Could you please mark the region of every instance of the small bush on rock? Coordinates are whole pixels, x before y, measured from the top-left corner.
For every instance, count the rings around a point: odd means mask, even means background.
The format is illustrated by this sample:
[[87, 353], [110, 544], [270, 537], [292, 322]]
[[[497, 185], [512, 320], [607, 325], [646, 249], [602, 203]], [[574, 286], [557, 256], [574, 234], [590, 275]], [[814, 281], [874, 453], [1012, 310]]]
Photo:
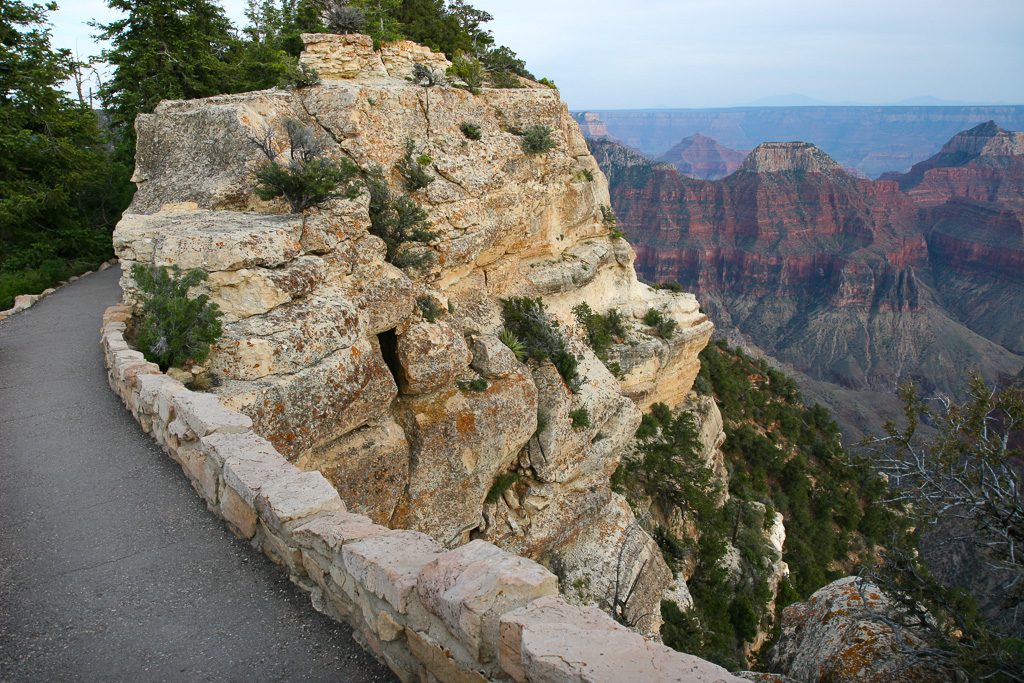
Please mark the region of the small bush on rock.
[[673, 319], [665, 316], [658, 310], [654, 308], [650, 308], [645, 314], [643, 318], [644, 324], [652, 327], [657, 335], [667, 340], [671, 338], [678, 323]]
[[267, 160], [255, 173], [257, 184], [255, 192], [259, 198], [267, 200], [283, 197], [289, 204], [293, 213], [301, 213], [307, 208], [315, 206], [334, 196], [353, 198], [359, 195], [359, 187], [351, 182], [357, 177], [360, 168], [345, 157], [338, 163], [323, 157], [326, 145], [322, 137], [317, 136], [308, 128], [294, 119], [289, 119], [284, 123], [290, 144], [289, 159], [285, 164], [278, 163], [273, 129], [267, 126], [258, 138], [254, 138], [249, 141], [263, 153]]
[[412, 79], [418, 84], [424, 87], [433, 87], [444, 83], [444, 77], [440, 74], [425, 64], [418, 62], [413, 65]]
[[581, 429], [586, 428], [590, 426], [590, 415], [588, 410], [585, 406], [578, 409], [573, 410], [569, 412], [569, 417], [574, 428]]
[[577, 369], [578, 363], [576, 358], [568, 349], [556, 328], [558, 324], [547, 317], [541, 298], [516, 297], [502, 300], [506, 329], [523, 341], [528, 357], [540, 363], [550, 359], [573, 392], [577, 391], [583, 380], [579, 376]]
[[496, 476], [485, 498], [486, 504], [495, 504], [508, 489], [521, 479], [522, 475], [517, 472], [505, 473]]
[[671, 291], [675, 293], [680, 293], [683, 291], [683, 287], [678, 282], [672, 281], [667, 281], [660, 284], [653, 285], [651, 289], [660, 290], [666, 290]]
[[190, 299], [187, 291], [209, 277], [202, 270], [193, 270], [182, 276], [176, 265], [170, 269], [151, 267], [135, 264], [130, 272], [139, 288], [142, 314], [138, 326], [137, 345], [147, 359], [158, 364], [163, 369], [179, 366], [187, 361], [202, 362], [207, 358], [211, 346], [223, 334], [219, 319], [222, 315], [217, 305], [209, 302], [209, 297], [204, 294]]
[[304, 88], [319, 85], [321, 81], [318, 70], [306, 64], [299, 63], [295, 63], [288, 67], [282, 76], [281, 81], [282, 85], [297, 88]]
[[480, 126], [473, 123], [463, 122], [460, 127], [461, 131], [466, 138], [472, 140], [479, 140], [482, 138], [482, 134]]
[[[429, 230], [429, 225], [426, 221], [427, 212], [421, 208], [407, 195], [393, 195], [390, 189], [383, 180], [372, 175], [366, 180], [370, 195], [369, 213], [371, 222], [370, 232], [385, 241], [386, 251], [385, 260], [401, 268], [413, 267], [422, 270], [429, 266], [434, 257], [433, 253], [425, 248], [425, 244], [438, 237], [438, 233]], [[416, 248], [418, 242], [424, 248]]]
[[417, 298], [417, 305], [424, 319], [428, 322], [434, 322], [442, 315], [443, 311], [434, 298], [430, 296], [422, 296]]
[[420, 154], [414, 158], [415, 140], [411, 137], [407, 137], [405, 144], [405, 154], [396, 166], [404, 180], [406, 189], [411, 192], [426, 187], [436, 179], [425, 170], [432, 162], [431, 156], [424, 154]]
[[523, 131], [521, 145], [524, 152], [528, 154], [539, 154], [549, 151], [557, 145], [552, 137], [552, 129], [547, 126], [538, 124], [530, 127]]

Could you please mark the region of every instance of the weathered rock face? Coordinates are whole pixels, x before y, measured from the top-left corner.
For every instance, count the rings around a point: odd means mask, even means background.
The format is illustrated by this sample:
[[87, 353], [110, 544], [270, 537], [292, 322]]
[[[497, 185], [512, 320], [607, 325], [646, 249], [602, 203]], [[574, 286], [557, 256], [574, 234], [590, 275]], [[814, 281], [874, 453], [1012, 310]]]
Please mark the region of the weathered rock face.
[[[736, 173], [716, 182], [694, 180], [608, 143], [595, 140], [593, 150], [610, 179], [613, 204], [621, 225], [636, 243], [638, 271], [649, 281], [675, 280], [695, 292], [715, 320], [806, 375], [851, 389], [886, 391], [910, 374], [946, 391], [955, 391], [970, 364], [992, 381], [1018, 370], [1023, 360], [1012, 352], [1024, 346], [1018, 321], [1009, 322], [977, 294], [956, 300], [972, 290], [992, 292], [1000, 302], [1019, 302], [1016, 211], [966, 198], [924, 211], [891, 180], [873, 182], [849, 176], [820, 150], [802, 143], [771, 143], [756, 148]], [[946, 267], [974, 273], [970, 278], [945, 276]], [[996, 244], [1010, 245], [996, 255]]]
[[953, 680], [928, 667], [926, 661], [905, 655], [902, 646], [915, 649], [927, 646], [922, 636], [910, 629], [901, 629], [902, 642], [891, 627], [880, 619], [872, 618], [869, 610], [889, 618], [893, 616], [893, 605], [871, 584], [863, 586], [867, 607], [861, 597], [857, 577], [846, 577], [826, 586], [814, 593], [807, 602], [794, 604], [784, 609], [779, 640], [769, 655], [768, 668], [793, 680], [809, 683], [816, 681], [831, 681], [837, 683], [864, 681], [908, 680], [938, 683]]
[[[697, 357], [713, 330], [693, 297], [652, 290], [636, 280], [633, 251], [625, 241], [612, 238], [600, 207], [610, 204], [606, 181], [556, 91], [545, 87], [469, 92], [449, 86], [423, 87], [407, 79], [417, 61], [443, 73], [444, 57], [407, 42], [374, 51], [368, 37], [308, 34], [302, 61], [320, 70], [322, 85], [164, 103], [138, 121], [137, 193], [114, 238], [127, 273], [133, 263], [203, 269], [210, 274], [204, 289], [225, 313], [225, 332], [204, 367], [224, 380], [215, 391], [222, 404], [250, 416], [254, 429], [303, 470], [319, 470], [344, 496], [351, 508], [381, 524], [424, 531], [450, 547], [481, 537], [531, 557], [550, 557], [571, 545], [577, 573], [603, 592], [614, 569], [601, 522], [623, 532], [636, 526], [631, 510], [610, 492], [608, 479], [641, 419], [637, 403], [682, 400], [699, 368]], [[321, 138], [327, 159], [351, 159], [367, 171], [378, 166], [395, 194], [405, 191], [396, 165], [411, 138], [417, 155], [427, 155], [432, 183], [408, 196], [428, 213], [436, 239], [421, 248], [432, 254], [432, 265], [422, 271], [400, 269], [385, 261], [385, 243], [372, 234], [367, 191], [354, 199], [333, 199], [302, 214], [287, 214], [284, 202], [255, 199], [253, 173], [264, 160], [252, 140], [271, 131], [282, 159], [288, 155], [286, 128], [296, 121]], [[497, 338], [502, 326], [500, 297], [541, 295], [579, 362], [583, 383], [572, 391], [551, 366], [526, 367]], [[577, 337], [571, 308], [584, 301], [601, 313], [614, 306], [625, 314], [639, 349], [622, 384]], [[637, 546], [653, 560], [631, 565], [638, 586], [623, 612], [653, 611], [673, 581], [649, 536], [637, 529]], [[549, 126], [556, 147], [546, 154], [526, 155], [516, 132], [534, 125]], [[678, 331], [669, 343], [656, 338], [638, 320], [652, 306], [678, 321]], [[497, 477], [506, 473], [521, 477], [495, 504], [484, 503]], [[586, 407], [591, 426], [574, 428], [568, 412]], [[465, 122], [480, 126], [482, 140], [468, 140], [459, 129]], [[128, 302], [137, 296], [129, 274], [122, 282]], [[536, 435], [538, 407], [547, 414], [547, 428]], [[657, 634], [660, 618], [641, 625], [647, 635]], [[421, 311], [428, 298], [435, 303], [428, 319]]]
[[714, 180], [725, 177], [738, 170], [750, 151], [730, 149], [719, 144], [713, 139], [697, 133], [686, 138], [663, 155], [657, 157], [657, 161], [672, 164], [684, 175], [695, 179]]

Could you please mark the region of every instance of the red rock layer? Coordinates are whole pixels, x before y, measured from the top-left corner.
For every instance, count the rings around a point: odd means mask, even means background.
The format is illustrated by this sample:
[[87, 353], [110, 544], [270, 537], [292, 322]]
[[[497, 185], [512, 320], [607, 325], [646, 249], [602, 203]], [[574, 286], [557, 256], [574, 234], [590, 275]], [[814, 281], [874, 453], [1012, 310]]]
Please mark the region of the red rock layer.
[[688, 177], [705, 180], [713, 180], [725, 177], [738, 170], [750, 151], [746, 150], [735, 150], [723, 146], [713, 139], [697, 133], [684, 139], [663, 155], [658, 157], [657, 161], [673, 164], [680, 172]]

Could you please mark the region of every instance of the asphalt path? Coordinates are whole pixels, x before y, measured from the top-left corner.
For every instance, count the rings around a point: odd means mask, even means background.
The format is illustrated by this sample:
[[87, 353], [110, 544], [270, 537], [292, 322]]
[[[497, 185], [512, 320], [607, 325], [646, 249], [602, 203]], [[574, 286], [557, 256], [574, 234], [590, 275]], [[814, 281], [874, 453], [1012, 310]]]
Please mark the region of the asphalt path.
[[99, 339], [102, 311], [120, 300], [119, 269], [113, 268], [78, 280], [0, 324], [0, 681], [345, 681], [395, 681], [394, 676], [352, 641], [350, 629], [313, 611], [308, 596], [289, 582], [285, 572], [231, 533], [206, 509], [179, 468], [144, 434], [107, 385]]

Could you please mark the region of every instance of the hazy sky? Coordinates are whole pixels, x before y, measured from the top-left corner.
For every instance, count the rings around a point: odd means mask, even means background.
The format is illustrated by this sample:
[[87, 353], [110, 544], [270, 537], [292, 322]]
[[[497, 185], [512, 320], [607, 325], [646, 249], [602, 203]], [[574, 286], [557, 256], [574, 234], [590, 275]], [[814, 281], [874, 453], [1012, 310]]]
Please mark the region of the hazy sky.
[[[1024, 0], [631, 0], [472, 0], [472, 4], [495, 15], [490, 27], [498, 41], [517, 51], [536, 75], [554, 79], [572, 109], [731, 106], [791, 92], [830, 102], [889, 103], [920, 96], [975, 102], [1024, 103]], [[104, 3], [97, 0], [58, 0], [62, 8], [51, 16], [55, 43], [87, 55], [98, 51], [86, 22], [90, 18], [110, 19]], [[244, 0], [223, 0], [228, 15], [240, 26], [243, 22]]]

